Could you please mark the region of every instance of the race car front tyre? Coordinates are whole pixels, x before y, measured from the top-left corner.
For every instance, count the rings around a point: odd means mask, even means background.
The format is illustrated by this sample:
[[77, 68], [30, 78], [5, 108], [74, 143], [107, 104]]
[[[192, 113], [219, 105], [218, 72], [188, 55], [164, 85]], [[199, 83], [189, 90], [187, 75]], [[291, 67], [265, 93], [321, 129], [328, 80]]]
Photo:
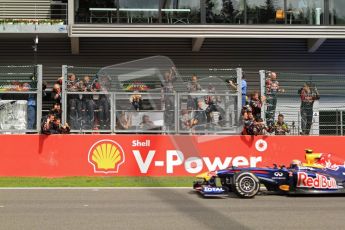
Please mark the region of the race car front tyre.
[[234, 182], [232, 185], [232, 191], [237, 195], [242, 198], [253, 198], [258, 192], [260, 188], [260, 183], [259, 179], [252, 173], [243, 171], [245, 172], [240, 172], [234, 175]]

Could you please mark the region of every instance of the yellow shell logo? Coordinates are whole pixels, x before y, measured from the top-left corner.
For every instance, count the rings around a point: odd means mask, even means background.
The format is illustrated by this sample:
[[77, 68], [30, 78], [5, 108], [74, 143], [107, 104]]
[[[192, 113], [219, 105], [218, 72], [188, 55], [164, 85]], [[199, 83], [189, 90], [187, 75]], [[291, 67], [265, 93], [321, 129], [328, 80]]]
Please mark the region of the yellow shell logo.
[[95, 174], [96, 173], [118, 173], [119, 167], [120, 165], [124, 163], [125, 159], [124, 151], [123, 150], [119, 144], [111, 140], [102, 140], [97, 142], [91, 147], [89, 151], [88, 158], [89, 163], [93, 165]]

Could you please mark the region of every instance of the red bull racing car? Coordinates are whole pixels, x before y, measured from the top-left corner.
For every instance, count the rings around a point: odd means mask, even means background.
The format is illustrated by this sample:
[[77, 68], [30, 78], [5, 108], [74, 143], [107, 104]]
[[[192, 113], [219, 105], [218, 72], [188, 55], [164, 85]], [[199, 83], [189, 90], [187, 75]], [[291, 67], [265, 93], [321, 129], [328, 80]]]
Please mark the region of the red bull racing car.
[[242, 198], [252, 198], [256, 196], [260, 190], [262, 184], [267, 190], [281, 194], [330, 194], [341, 193], [345, 194], [345, 169], [344, 165], [336, 165], [326, 160], [324, 154], [319, 153], [315, 153], [311, 150], [306, 150], [305, 158], [307, 162], [303, 163], [298, 160], [293, 160], [289, 167], [273, 165], [275, 167], [257, 168], [250, 168], [230, 167], [226, 169], [201, 174], [197, 176], [198, 180], [193, 183], [193, 188], [205, 197], [216, 196], [227, 196], [231, 191]]

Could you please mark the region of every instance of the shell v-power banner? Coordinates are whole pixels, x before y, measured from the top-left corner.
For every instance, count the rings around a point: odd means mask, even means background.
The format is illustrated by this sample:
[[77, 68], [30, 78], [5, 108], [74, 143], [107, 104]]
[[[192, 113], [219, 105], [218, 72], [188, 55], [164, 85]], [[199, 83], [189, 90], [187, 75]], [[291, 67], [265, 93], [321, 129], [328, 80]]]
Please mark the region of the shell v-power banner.
[[53, 135], [49, 136], [39, 135], [0, 135], [1, 148], [0, 153], [0, 176], [49, 177], [82, 176], [192, 176], [202, 172], [223, 169], [230, 166], [258, 167], [271, 166], [275, 163], [288, 166], [291, 160], [297, 159], [303, 161], [305, 156], [305, 149], [311, 149], [317, 153], [323, 153], [328, 159], [332, 159], [332, 164], [344, 164], [345, 152], [342, 147], [345, 142], [345, 137], [316, 137], [270, 136], [266, 137], [260, 136], [255, 137], [247, 136], [195, 136], [183, 135], [179, 136], [161, 135]]

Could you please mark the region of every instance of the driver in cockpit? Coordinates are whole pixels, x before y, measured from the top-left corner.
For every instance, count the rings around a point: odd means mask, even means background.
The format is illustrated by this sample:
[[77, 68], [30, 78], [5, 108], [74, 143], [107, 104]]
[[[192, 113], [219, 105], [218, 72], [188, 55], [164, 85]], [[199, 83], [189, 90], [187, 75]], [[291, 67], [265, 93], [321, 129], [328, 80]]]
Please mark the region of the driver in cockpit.
[[290, 166], [291, 169], [295, 169], [300, 167], [303, 166], [301, 161], [299, 160], [292, 160]]
[[290, 168], [307, 167], [311, 167], [324, 168], [326, 164], [325, 159], [322, 153], [313, 153], [313, 150], [309, 149], [308, 149], [304, 151], [306, 152], [305, 157], [306, 162], [304, 163], [303, 163], [299, 160], [293, 160], [290, 165]]

